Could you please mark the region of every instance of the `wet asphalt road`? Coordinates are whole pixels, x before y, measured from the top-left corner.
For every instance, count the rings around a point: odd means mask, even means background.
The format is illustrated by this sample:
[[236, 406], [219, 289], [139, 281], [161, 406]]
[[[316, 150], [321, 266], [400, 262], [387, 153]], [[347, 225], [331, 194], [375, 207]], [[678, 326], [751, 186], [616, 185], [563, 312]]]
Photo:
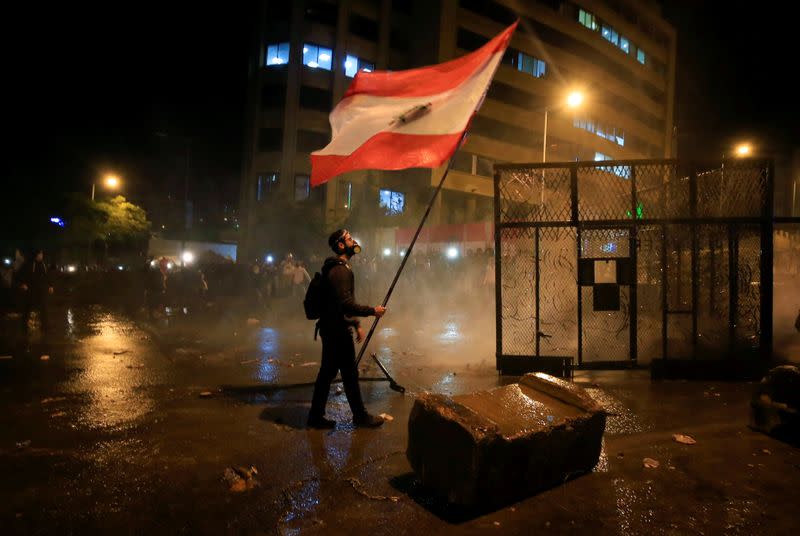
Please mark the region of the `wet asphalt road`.
[[[333, 432], [307, 431], [304, 427], [311, 387], [275, 388], [314, 381], [319, 351], [309, 323], [269, 317], [257, 324], [235, 319], [185, 322], [143, 322], [103, 308], [62, 309], [55, 337], [43, 343], [35, 332], [29, 348], [15, 340], [15, 319], [4, 318], [0, 346], [0, 534], [156, 533], [161, 534], [388, 534], [504, 532], [516, 533], [689, 534], [795, 534], [799, 519], [795, 512], [800, 474], [799, 450], [746, 428], [751, 383], [651, 382], [646, 371], [578, 373], [575, 378], [610, 410], [601, 460], [594, 472], [513, 505], [490, 512], [454, 512], [418, 487], [405, 457], [407, 419], [415, 392], [426, 390], [456, 394], [497, 386], [514, 378], [499, 378], [494, 370], [494, 337], [491, 310], [439, 318], [416, 318], [413, 325], [394, 323], [387, 317], [371, 345], [407, 392], [404, 396], [389, 389], [386, 381], [361, 384], [369, 410], [395, 417], [380, 430], [353, 429], [344, 395], [331, 394], [328, 416], [340, 422]], [[672, 442], [672, 433], [690, 434], [699, 442], [691, 447]], [[660, 461], [658, 469], [643, 468], [644, 456]], [[361, 376], [376, 377], [381, 373], [369, 365]], [[232, 471], [251, 472], [244, 480], [231, 477]]]

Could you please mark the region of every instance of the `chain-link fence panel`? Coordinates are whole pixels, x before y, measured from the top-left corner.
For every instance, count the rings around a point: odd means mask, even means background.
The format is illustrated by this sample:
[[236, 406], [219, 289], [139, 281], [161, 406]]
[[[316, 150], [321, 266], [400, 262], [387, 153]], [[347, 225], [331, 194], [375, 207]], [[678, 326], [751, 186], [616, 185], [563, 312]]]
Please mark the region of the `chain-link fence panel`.
[[633, 202], [630, 175], [630, 166], [609, 166], [578, 167], [578, 204], [579, 220], [584, 221], [611, 220], [622, 220], [630, 217]]
[[676, 162], [668, 163], [660, 163], [644, 164], [635, 166], [637, 203], [636, 208], [636, 219], [651, 219], [684, 218], [689, 216], [689, 176], [679, 176]]
[[535, 308], [536, 304], [534, 230], [529, 228], [501, 229], [500, 236], [501, 266], [500, 271], [500, 285], [502, 340], [501, 350], [504, 355], [535, 356]]
[[698, 353], [707, 358], [720, 357], [728, 351], [730, 343], [729, 315], [730, 305], [729, 280], [730, 259], [728, 226], [723, 225], [700, 225], [696, 227], [698, 249], [698, 288], [697, 307]]
[[800, 330], [795, 327], [795, 323], [800, 321], [800, 223], [777, 225], [773, 234], [774, 248], [774, 279], [773, 286], [774, 290], [773, 307], [773, 338], [776, 357], [780, 359], [796, 361], [800, 359]]
[[619, 286], [620, 307], [618, 311], [596, 311], [594, 301], [594, 288], [585, 285], [581, 288], [582, 298], [582, 362], [589, 363], [596, 361], [630, 361], [630, 289], [626, 286]]
[[734, 321], [737, 347], [741, 349], [751, 350], [759, 348], [761, 299], [760, 281], [761, 239], [760, 228], [753, 226], [739, 226], [738, 230], [737, 263], [737, 309]]
[[500, 194], [499, 205], [500, 221], [504, 223], [509, 222], [568, 222], [571, 217], [571, 201], [570, 172], [569, 168], [543, 168], [541, 169], [506, 170], [498, 171], [499, 180], [498, 185]]
[[630, 231], [626, 229], [613, 228], [615, 229], [586, 229], [581, 232], [581, 249], [580, 254], [581, 258], [625, 258], [630, 257]]
[[577, 315], [577, 249], [575, 229], [570, 227], [544, 227], [539, 230], [539, 272], [540, 318], [539, 329], [541, 333], [539, 351], [540, 355], [552, 355], [577, 357], [577, 340], [578, 336]]
[[662, 264], [662, 245], [663, 239], [661, 226], [642, 226], [637, 229], [637, 260], [636, 273], [637, 295], [637, 324], [636, 328], [637, 344], [637, 360], [641, 363], [648, 363], [653, 359], [662, 357], [663, 349], [663, 314], [662, 297], [663, 287], [661, 274]]
[[762, 166], [755, 166], [747, 160], [726, 160], [721, 163], [719, 167], [697, 171], [697, 217], [735, 218], [740, 217], [760, 217], [765, 202], [768, 170]]

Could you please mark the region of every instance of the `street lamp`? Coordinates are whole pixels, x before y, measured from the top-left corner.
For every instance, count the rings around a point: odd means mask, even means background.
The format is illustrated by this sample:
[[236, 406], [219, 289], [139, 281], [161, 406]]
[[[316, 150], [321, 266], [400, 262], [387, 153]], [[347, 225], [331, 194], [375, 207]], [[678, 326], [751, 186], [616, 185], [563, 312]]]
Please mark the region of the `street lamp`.
[[752, 151], [752, 147], [747, 143], [741, 143], [735, 147], [735, 152], [736, 156], [741, 158], [746, 157], [750, 155]]
[[[579, 107], [583, 104], [584, 98], [584, 93], [578, 90], [572, 90], [567, 96], [565, 102], [565, 106], [570, 109], [574, 109]], [[542, 162], [546, 163], [547, 134], [549, 107], [546, 107], [544, 116], [543, 145]]]
[[[117, 189], [120, 185], [120, 180], [117, 176], [112, 174], [107, 174], [103, 179], [103, 185], [108, 189], [112, 190]], [[91, 200], [94, 201], [95, 199], [95, 194], [96, 180], [93, 180], [92, 185], [91, 196]]]

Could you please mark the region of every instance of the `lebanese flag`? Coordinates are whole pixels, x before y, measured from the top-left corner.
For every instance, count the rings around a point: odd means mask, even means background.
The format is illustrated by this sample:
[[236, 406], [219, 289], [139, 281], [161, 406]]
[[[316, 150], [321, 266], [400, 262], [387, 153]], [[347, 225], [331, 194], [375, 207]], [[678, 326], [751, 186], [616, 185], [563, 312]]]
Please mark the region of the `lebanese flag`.
[[359, 71], [342, 99], [330, 114], [333, 140], [324, 148], [311, 154], [312, 173], [311, 186], [317, 186], [342, 173], [362, 169], [396, 170], [417, 167], [433, 168], [442, 165], [457, 149], [463, 134], [482, 101], [517, 25], [516, 22], [479, 49], [459, 58], [441, 64], [397, 72], [379, 71], [371, 72]]

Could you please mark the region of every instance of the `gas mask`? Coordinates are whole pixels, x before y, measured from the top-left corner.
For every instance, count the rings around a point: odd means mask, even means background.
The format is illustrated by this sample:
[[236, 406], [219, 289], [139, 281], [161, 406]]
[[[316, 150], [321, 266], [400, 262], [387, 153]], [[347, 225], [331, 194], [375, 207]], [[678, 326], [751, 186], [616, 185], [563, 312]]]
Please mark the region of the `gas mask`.
[[353, 241], [353, 245], [349, 247], [343, 242], [342, 242], [345, 247], [344, 251], [347, 255], [351, 257], [356, 254], [359, 254], [362, 250], [361, 246], [357, 243], [358, 242]]

